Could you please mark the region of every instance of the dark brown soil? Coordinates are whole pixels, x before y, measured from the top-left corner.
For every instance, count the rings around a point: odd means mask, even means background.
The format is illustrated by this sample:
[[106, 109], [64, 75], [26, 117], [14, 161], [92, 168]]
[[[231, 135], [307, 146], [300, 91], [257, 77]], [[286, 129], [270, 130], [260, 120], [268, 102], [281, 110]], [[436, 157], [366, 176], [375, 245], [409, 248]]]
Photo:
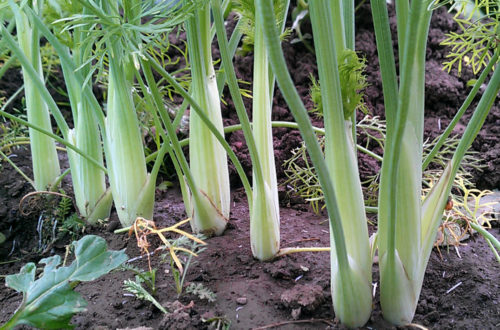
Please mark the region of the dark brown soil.
[[[161, 263], [159, 255], [152, 256], [152, 264], [157, 270], [158, 301], [171, 312], [165, 316], [151, 304], [127, 295], [123, 288], [123, 281], [134, 276], [131, 272], [114, 272], [94, 282], [81, 284], [76, 288], [89, 303], [87, 312], [75, 315], [73, 322], [78, 329], [105, 329], [146, 327], [168, 329], [216, 328], [217, 322], [229, 322], [232, 329], [248, 329], [274, 325], [286, 329], [328, 329], [343, 328], [337, 323], [331, 304], [329, 262], [329, 253], [305, 253], [282, 257], [270, 262], [258, 262], [252, 258], [249, 242], [248, 204], [237, 178], [233, 175], [233, 205], [229, 226], [223, 236], [207, 239], [208, 247], [188, 268], [185, 284], [200, 283], [217, 294], [216, 302], [210, 303], [186, 292], [177, 296], [169, 263]], [[431, 256], [414, 322], [435, 329], [494, 329], [500, 327], [500, 267], [483, 239], [474, 236], [458, 248], [459, 256], [454, 249], [441, 249], [442, 257], [434, 250]], [[0, 275], [17, 273], [23, 264], [56, 253], [64, 254], [64, 242], [39, 249], [36, 227], [41, 210], [34, 209], [30, 215], [20, 215], [18, 201], [32, 188], [8, 165], [3, 161], [0, 178], [0, 231], [7, 235], [7, 242], [0, 246], [0, 262]], [[445, 11], [438, 11], [435, 15], [430, 33], [427, 68], [426, 137], [433, 138], [444, 129], [467, 94], [466, 83], [473, 75], [467, 70], [459, 78], [456, 72], [449, 75], [441, 70], [441, 63], [447, 50], [438, 44], [443, 38], [443, 30], [455, 29]], [[282, 194], [281, 221], [281, 247], [300, 246], [329, 246], [327, 215], [316, 215], [298, 199]], [[483, 172], [473, 171], [474, 180], [479, 188], [500, 189], [499, 135], [500, 109], [497, 101], [472, 148], [480, 152], [487, 166]], [[383, 98], [369, 10], [364, 6], [358, 13], [356, 48], [367, 57], [369, 86], [365, 94], [368, 107], [376, 115], [383, 115]], [[300, 93], [309, 107], [309, 73], [316, 74], [315, 58], [300, 44], [285, 44], [286, 55]], [[154, 221], [160, 227], [169, 226], [185, 218], [184, 207], [178, 190], [175, 186], [167, 191], [157, 191]], [[125, 249], [131, 259], [141, 256], [134, 237], [112, 234], [118, 223], [114, 212], [107, 225], [90, 229], [86, 232], [103, 236], [112, 249]], [[275, 129], [276, 164], [281, 164], [301, 141], [298, 132], [285, 129]], [[3, 286], [0, 292], [0, 324], [4, 323], [13, 313], [21, 300], [21, 295]], [[227, 137], [249, 173], [251, 165], [242, 134], [234, 132]], [[273, 120], [292, 120], [285, 103], [276, 92]], [[366, 328], [392, 328], [382, 318], [378, 301], [374, 299], [374, 312]], [[17, 150], [10, 158], [27, 173], [31, 173], [28, 151]], [[236, 58], [240, 78], [251, 81], [251, 57]], [[363, 178], [378, 171], [379, 164], [360, 154], [360, 166]], [[236, 116], [230, 102], [224, 110], [226, 124], [236, 123]], [[15, 88], [4, 85], [20, 82], [11, 76], [10, 81], [0, 80], [0, 90], [12, 92]], [[134, 266], [147, 270], [147, 258], [143, 257], [131, 262]], [[463, 129], [471, 115], [467, 115], [457, 130]], [[489, 232], [500, 238], [498, 225]], [[376, 263], [373, 282], [378, 282]], [[283, 179], [283, 169], [278, 167], [279, 177]], [[71, 189], [66, 180], [65, 190]], [[152, 240], [154, 246], [160, 242]]]

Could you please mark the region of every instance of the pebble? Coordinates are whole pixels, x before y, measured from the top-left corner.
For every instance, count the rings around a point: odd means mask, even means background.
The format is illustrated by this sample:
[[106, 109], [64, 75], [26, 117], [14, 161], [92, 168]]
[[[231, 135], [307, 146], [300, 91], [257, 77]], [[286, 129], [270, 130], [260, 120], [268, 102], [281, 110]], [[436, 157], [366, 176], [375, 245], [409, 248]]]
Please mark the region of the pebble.
[[237, 304], [242, 305], [246, 305], [247, 303], [247, 298], [245, 297], [240, 297], [236, 299]]

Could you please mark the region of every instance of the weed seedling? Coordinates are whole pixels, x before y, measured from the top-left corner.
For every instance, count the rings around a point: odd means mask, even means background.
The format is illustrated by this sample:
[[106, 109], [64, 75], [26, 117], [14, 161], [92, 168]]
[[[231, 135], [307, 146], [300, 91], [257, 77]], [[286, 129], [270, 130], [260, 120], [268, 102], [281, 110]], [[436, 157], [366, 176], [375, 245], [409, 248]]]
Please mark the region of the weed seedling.
[[[121, 270], [127, 270], [132, 271], [135, 275], [135, 280], [128, 279], [124, 281], [124, 290], [129, 292], [133, 294], [137, 299], [145, 300], [150, 302], [154, 304], [157, 308], [165, 314], [169, 313], [166, 310], [154, 297], [156, 293], [156, 287], [155, 283], [156, 277], [156, 269], [152, 269], [148, 271], [143, 270], [135, 267], [128, 264], [124, 264], [121, 268]], [[142, 285], [145, 284], [146, 288]]]
[[[205, 247], [197, 241], [191, 240], [184, 236], [182, 236], [172, 242], [172, 246], [180, 247], [184, 247], [187, 251], [191, 251], [193, 253], [186, 253], [179, 259], [183, 266], [184, 271], [182, 272], [179, 270], [170, 254], [163, 254], [161, 257], [162, 262], [168, 262], [174, 279], [176, 290], [178, 297], [182, 294], [184, 286], [185, 278], [187, 271], [192, 263], [192, 258], [205, 250]], [[199, 288], [200, 290], [208, 293], [208, 295], [212, 294], [215, 300], [215, 294], [211, 293], [210, 289], [204, 288]], [[202, 235], [195, 236], [201, 241], [205, 237]], [[200, 299], [204, 299], [196, 292], [191, 292], [185, 291], [194, 294], [200, 297]]]

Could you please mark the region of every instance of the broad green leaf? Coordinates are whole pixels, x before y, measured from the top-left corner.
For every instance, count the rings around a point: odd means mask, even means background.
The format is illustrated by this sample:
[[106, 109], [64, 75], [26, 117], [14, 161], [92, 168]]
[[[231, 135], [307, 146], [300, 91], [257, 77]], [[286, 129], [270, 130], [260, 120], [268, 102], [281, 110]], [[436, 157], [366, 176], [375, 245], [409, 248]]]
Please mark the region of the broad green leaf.
[[80, 281], [92, 281], [116, 268], [127, 260], [127, 255], [123, 251], [108, 251], [106, 242], [103, 238], [89, 234], [73, 244], [76, 259], [70, 266], [56, 268], [60, 265], [61, 259], [58, 255], [40, 260], [45, 266], [42, 276], [35, 281], [35, 264], [29, 263], [22, 268], [19, 274], [6, 276], [6, 285], [11, 288], [23, 293], [23, 302], [15, 314], [1, 329], [10, 329], [19, 324], [27, 324], [34, 327], [47, 329], [72, 327], [69, 323], [74, 313], [84, 311], [87, 304], [80, 294], [72, 290]]
[[22, 292], [27, 290], [30, 284], [30, 283], [34, 281], [35, 275], [36, 267], [34, 263], [29, 263], [24, 265], [21, 270], [18, 274], [12, 275], [6, 277], [6, 286], [11, 288], [19, 292]]
[[48, 273], [54, 270], [60, 265], [61, 261], [61, 259], [59, 255], [56, 255], [46, 258], [40, 260], [39, 263], [47, 265], [44, 268], [44, 272], [47, 273]]
[[105, 240], [100, 237], [90, 235], [81, 239], [75, 244], [75, 249], [76, 261], [71, 265], [77, 264], [76, 268], [71, 280], [74, 281], [92, 281], [116, 268], [126, 261], [128, 257], [123, 251], [107, 251], [107, 245]]
[[[24, 308], [20, 309], [14, 316], [17, 322], [12, 325], [27, 324], [34, 327], [46, 329], [71, 328], [70, 321], [74, 313], [85, 311], [87, 303], [79, 293], [72, 291], [72, 288], [67, 281], [63, 281], [61, 284], [51, 287], [42, 295], [33, 301], [27, 303]], [[40, 280], [45, 279], [43, 276]]]

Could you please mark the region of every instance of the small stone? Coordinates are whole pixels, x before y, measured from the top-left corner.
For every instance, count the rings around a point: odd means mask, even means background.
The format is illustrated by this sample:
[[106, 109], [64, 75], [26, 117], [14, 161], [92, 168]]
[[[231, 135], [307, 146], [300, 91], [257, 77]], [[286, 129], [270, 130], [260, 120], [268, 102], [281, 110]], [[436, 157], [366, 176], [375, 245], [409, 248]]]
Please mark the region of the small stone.
[[236, 299], [237, 304], [242, 305], [246, 305], [247, 303], [247, 298], [245, 297], [240, 297]]
[[300, 307], [296, 309], [294, 309], [292, 310], [291, 315], [293, 320], [298, 320], [300, 317], [301, 313], [301, 309]]

